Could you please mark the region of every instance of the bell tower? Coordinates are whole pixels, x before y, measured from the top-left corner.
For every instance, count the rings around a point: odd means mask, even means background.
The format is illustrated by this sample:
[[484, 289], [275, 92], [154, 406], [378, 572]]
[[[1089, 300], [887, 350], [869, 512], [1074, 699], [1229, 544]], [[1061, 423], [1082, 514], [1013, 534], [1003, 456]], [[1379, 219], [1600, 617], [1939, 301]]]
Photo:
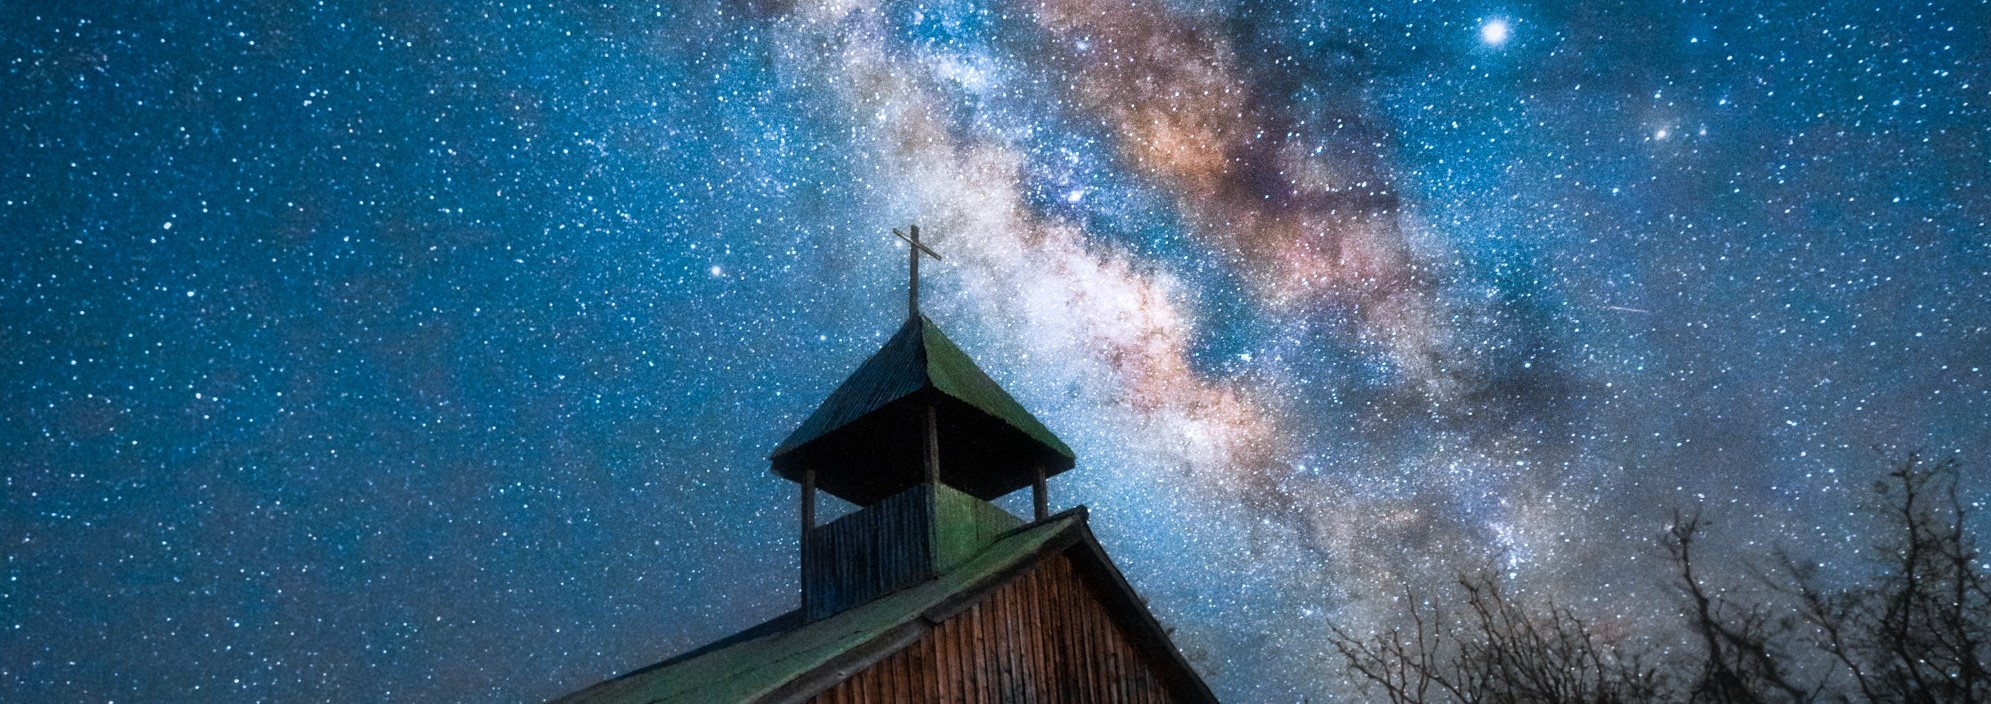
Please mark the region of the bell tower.
[[[907, 320], [884, 346], [858, 367], [770, 456], [773, 472], [801, 485], [802, 617], [815, 621], [879, 597], [939, 576], [1025, 522], [989, 502], [1028, 485], [1033, 491], [1033, 521], [1047, 517], [1046, 478], [1073, 468], [1075, 457], [1069, 448], [1000, 387], [918, 309], [918, 259], [941, 257], [920, 240], [916, 225], [908, 235], [893, 231], [911, 246]], [[826, 525], [815, 524], [816, 494], [820, 489], [861, 508]]]

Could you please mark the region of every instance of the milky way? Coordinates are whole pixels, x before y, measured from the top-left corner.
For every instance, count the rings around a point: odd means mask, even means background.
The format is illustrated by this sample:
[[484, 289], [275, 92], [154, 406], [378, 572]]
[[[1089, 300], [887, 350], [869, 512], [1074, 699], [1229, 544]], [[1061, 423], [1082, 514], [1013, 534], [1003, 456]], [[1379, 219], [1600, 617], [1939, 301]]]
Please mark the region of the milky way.
[[904, 311], [904, 251], [888, 230], [916, 222], [947, 259], [926, 269], [925, 311], [1080, 455], [1077, 469], [1051, 482], [1053, 505], [1087, 504], [1106, 547], [1220, 695], [1231, 701], [1322, 700], [1342, 692], [1327, 623], [1369, 624], [1409, 587], [1482, 566], [1605, 618], [1670, 614], [1650, 543], [1673, 506], [1705, 505], [1732, 560], [1780, 543], [1828, 561], [1861, 545], [1844, 520], [1887, 453], [1916, 448], [1980, 458], [1991, 445], [1991, 109], [1991, 5], [1497, 4], [1154, 0], [925, 3], [835, 0], [626, 7], [537, 3], [0, 7], [1, 282], [0, 448], [6, 455], [0, 701], [508, 701], [546, 699], [792, 609], [795, 488], [767, 472], [765, 453], [895, 328]]

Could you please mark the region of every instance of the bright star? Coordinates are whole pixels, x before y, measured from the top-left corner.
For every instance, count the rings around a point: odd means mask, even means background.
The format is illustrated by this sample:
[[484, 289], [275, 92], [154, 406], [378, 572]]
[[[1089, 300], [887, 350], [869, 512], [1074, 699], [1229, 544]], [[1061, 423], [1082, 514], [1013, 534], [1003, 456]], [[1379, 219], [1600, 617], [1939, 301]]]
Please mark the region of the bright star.
[[1493, 19], [1483, 23], [1480, 28], [1480, 35], [1483, 43], [1492, 46], [1499, 46], [1505, 43], [1511, 34], [1511, 28], [1505, 20], [1499, 19]]

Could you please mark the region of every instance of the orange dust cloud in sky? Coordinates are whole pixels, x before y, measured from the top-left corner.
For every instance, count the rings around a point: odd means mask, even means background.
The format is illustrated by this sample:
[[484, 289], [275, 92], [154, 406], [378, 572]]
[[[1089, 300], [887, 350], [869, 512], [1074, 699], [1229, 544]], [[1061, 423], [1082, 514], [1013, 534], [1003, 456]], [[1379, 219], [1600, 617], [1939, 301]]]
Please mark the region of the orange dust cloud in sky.
[[1257, 95], [1236, 65], [1232, 47], [1205, 19], [1178, 15], [1156, 0], [1054, 0], [1034, 5], [1036, 18], [1056, 43], [1055, 59], [1063, 65], [1080, 102], [1118, 133], [1117, 146], [1133, 167], [1171, 188], [1199, 237], [1235, 261], [1273, 308], [1305, 314], [1328, 306], [1353, 308], [1359, 335], [1384, 347], [1412, 385], [1436, 402], [1456, 394], [1429, 264], [1417, 261], [1405, 237], [1398, 200], [1382, 173], [1380, 152], [1336, 150], [1328, 157], [1300, 135], [1317, 126], [1298, 125], [1274, 96]]

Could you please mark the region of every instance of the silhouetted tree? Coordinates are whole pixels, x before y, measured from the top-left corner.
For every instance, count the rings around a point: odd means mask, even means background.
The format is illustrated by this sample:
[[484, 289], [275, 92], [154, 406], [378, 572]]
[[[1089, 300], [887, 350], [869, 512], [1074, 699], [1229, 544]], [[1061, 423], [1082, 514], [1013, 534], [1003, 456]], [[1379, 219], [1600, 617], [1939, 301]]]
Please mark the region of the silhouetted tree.
[[1887, 531], [1870, 552], [1878, 571], [1873, 582], [1836, 587], [1824, 583], [1815, 566], [1797, 564], [1786, 555], [1779, 555], [1805, 617], [1816, 629], [1815, 645], [1842, 667], [1854, 690], [1840, 693], [1835, 700], [1883, 703], [1958, 703], [1991, 701], [1991, 682], [1986, 666], [1991, 647], [1991, 600], [1975, 540], [1969, 525], [1974, 504], [1964, 500], [1959, 484], [1960, 464], [1954, 458], [1931, 463], [1912, 454], [1876, 483], [1880, 515]]
[[1548, 601], [1538, 606], [1517, 601], [1502, 589], [1496, 574], [1484, 572], [1462, 577], [1457, 583], [1466, 608], [1455, 613], [1407, 593], [1407, 622], [1365, 639], [1337, 626], [1331, 642], [1357, 676], [1396, 704], [1455, 702], [1462, 704], [1639, 704], [1669, 700], [1670, 687], [1658, 668], [1648, 664], [1646, 655], [1600, 637], [1571, 611]]
[[[1666, 702], [1693, 704], [1808, 704], [1815, 702], [1886, 704], [1991, 704], [1991, 591], [1970, 522], [1980, 505], [1964, 498], [1958, 461], [1927, 462], [1911, 454], [1877, 483], [1874, 572], [1831, 582], [1779, 550], [1780, 571], [1753, 581], [1760, 588], [1743, 590], [1741, 580], [1711, 580], [1696, 555], [1705, 524], [1699, 514], [1678, 512], [1661, 541], [1672, 561], [1685, 617], [1678, 630], [1645, 638], [1606, 638], [1569, 610], [1552, 602], [1528, 603], [1507, 595], [1495, 574], [1483, 572], [1461, 577], [1450, 600], [1406, 591], [1407, 610], [1399, 622], [1365, 637], [1335, 625], [1330, 640], [1356, 680], [1394, 704], [1636, 704]], [[1626, 645], [1661, 641], [1677, 636], [1676, 648]]]
[[1767, 704], [1812, 702], [1818, 693], [1794, 684], [1787, 672], [1791, 658], [1778, 638], [1789, 629], [1775, 627], [1769, 606], [1756, 602], [1739, 602], [1710, 592], [1695, 564], [1693, 549], [1701, 533], [1702, 519], [1698, 513], [1686, 514], [1676, 510], [1663, 542], [1677, 571], [1680, 587], [1689, 602], [1688, 615], [1690, 629], [1701, 647], [1701, 656], [1685, 699], [1694, 704]]

